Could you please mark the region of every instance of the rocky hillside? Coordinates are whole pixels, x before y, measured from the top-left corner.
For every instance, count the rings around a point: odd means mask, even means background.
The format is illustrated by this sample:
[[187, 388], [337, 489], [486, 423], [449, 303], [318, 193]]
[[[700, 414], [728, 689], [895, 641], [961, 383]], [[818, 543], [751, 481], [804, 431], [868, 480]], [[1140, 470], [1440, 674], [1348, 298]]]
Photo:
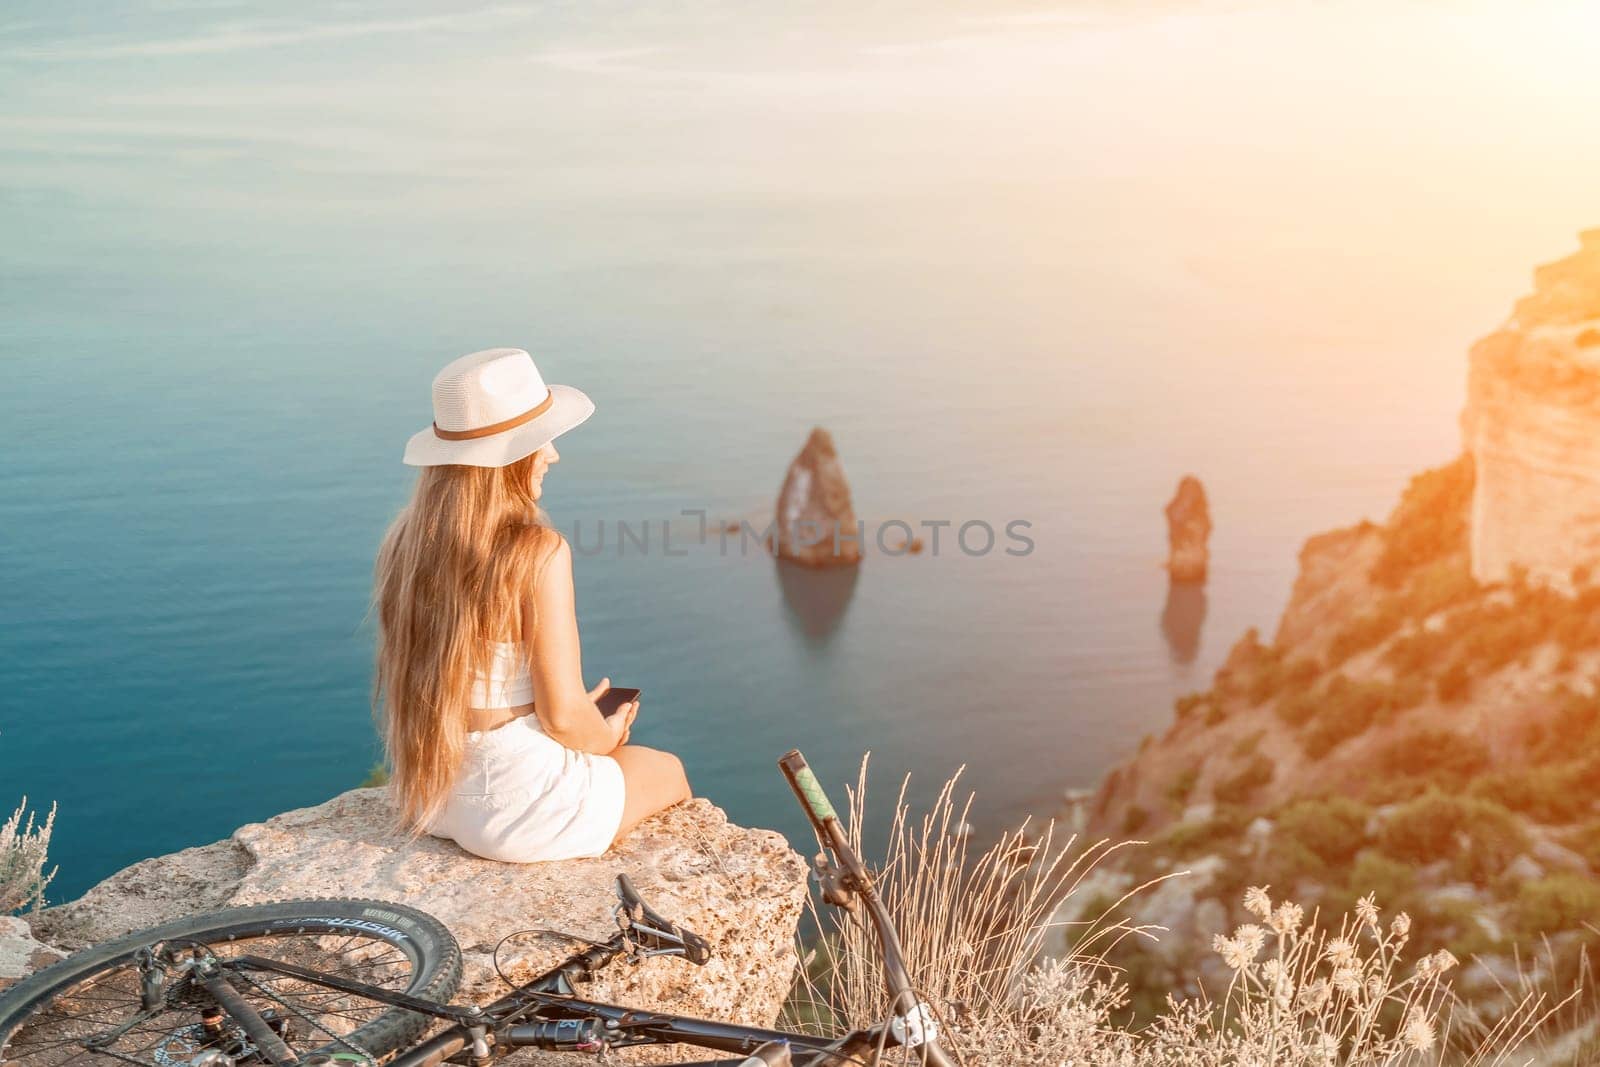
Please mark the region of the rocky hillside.
[[1582, 253], [1538, 273], [1538, 293], [1520, 303], [1512, 323], [1474, 348], [1466, 452], [1454, 462], [1415, 477], [1388, 520], [1313, 536], [1302, 550], [1299, 575], [1276, 633], [1269, 641], [1251, 630], [1236, 644], [1210, 689], [1179, 699], [1171, 727], [1110, 773], [1090, 805], [1090, 836], [1147, 838], [1098, 876], [1099, 908], [1146, 880], [1184, 869], [1194, 872], [1134, 899], [1132, 918], [1170, 927], [1159, 946], [1130, 951], [1125, 963], [1151, 997], [1194, 987], [1210, 938], [1246, 920], [1234, 903], [1253, 884], [1338, 913], [1373, 891], [1385, 907], [1409, 911], [1419, 951], [1447, 948], [1467, 964], [1457, 989], [1484, 992], [1513, 976], [1518, 945], [1526, 968], [1548, 934], [1555, 968], [1593, 938], [1600, 903], [1600, 585], [1591, 580], [1588, 561], [1600, 559], [1600, 399], [1600, 352], [1575, 325], [1600, 317], [1600, 233], [1590, 232]]

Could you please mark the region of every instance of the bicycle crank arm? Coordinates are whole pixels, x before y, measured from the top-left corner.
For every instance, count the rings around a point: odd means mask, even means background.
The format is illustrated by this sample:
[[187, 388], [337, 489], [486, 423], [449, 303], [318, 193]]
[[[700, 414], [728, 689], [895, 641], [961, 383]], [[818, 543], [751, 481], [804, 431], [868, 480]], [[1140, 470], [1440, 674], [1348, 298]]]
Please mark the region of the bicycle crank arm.
[[295, 977], [307, 982], [365, 998], [470, 1026], [482, 1025], [486, 1020], [481, 1010], [470, 1007], [440, 1004], [396, 991], [330, 975], [284, 962], [246, 954], [221, 962], [225, 968], [263, 970]]

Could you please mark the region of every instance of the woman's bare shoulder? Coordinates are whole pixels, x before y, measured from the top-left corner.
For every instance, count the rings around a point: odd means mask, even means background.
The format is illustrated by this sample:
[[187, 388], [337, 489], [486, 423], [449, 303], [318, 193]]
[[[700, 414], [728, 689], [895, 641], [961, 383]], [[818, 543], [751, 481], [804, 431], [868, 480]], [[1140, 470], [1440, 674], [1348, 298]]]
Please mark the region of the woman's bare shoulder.
[[550, 526], [538, 525], [529, 527], [527, 534], [533, 551], [535, 575], [543, 575], [547, 573], [571, 572], [571, 549], [565, 537], [557, 530]]
[[541, 560], [565, 548], [567, 540], [556, 528], [542, 523], [526, 522], [504, 526], [497, 538], [502, 547], [522, 553], [528, 553]]

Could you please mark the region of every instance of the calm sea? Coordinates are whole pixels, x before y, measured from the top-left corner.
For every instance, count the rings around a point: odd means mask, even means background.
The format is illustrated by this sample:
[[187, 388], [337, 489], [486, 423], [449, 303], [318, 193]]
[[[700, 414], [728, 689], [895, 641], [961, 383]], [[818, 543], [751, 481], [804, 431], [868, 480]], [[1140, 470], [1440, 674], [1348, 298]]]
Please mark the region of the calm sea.
[[[1531, 267], [1600, 219], [1582, 115], [1541, 110], [1548, 133], [1476, 104], [1492, 90], [1534, 99], [1548, 87], [1519, 68], [1480, 70], [1471, 47], [1422, 57], [1329, 15], [1252, 11], [1048, 21], [862, 23], [845, 14], [769, 37], [759, 64], [737, 39], [713, 49], [696, 26], [524, 20], [411, 25], [317, 37], [314, 26], [216, 31], [205, 8], [72, 27], [41, 7], [0, 58], [0, 213], [0, 803], [58, 804], [53, 899], [67, 899], [133, 860], [192, 845], [356, 785], [377, 757], [368, 709], [370, 560], [414, 476], [398, 462], [405, 436], [427, 423], [430, 375], [455, 354], [498, 344], [530, 348], [549, 378], [588, 390], [599, 412], [563, 442], [545, 501], [558, 525], [609, 530], [607, 549], [576, 564], [586, 674], [645, 689], [637, 740], [681, 752], [695, 787], [741, 822], [802, 831], [773, 760], [796, 745], [836, 785], [871, 751], [880, 813], [905, 773], [919, 801], [963, 765], [982, 831], [1051, 812], [1169, 720], [1172, 697], [1202, 685], [1246, 626], [1273, 627], [1307, 534], [1385, 512], [1410, 474], [1455, 454], [1465, 345], [1502, 315]], [[788, 573], [760, 554], [661, 553], [661, 522], [692, 534], [684, 508], [764, 525], [788, 462], [814, 424], [831, 429], [866, 520], [1030, 522], [1032, 554], [870, 555], [852, 579]], [[1202, 598], [1168, 604], [1162, 507], [1185, 472], [1204, 479], [1214, 512], [1213, 574]], [[1432, 5], [1394, 17], [1399, 42], [1437, 33], [1453, 15]], [[652, 552], [616, 553], [616, 521], [652, 524]], [[1532, 158], [1477, 167], [1482, 140], [1504, 134]], [[1427, 97], [1394, 110], [1378, 97], [1430, 79]], [[1358, 92], [1338, 80], [1354, 56], [1371, 68]], [[1302, 48], [1291, 79], [1277, 46]]]

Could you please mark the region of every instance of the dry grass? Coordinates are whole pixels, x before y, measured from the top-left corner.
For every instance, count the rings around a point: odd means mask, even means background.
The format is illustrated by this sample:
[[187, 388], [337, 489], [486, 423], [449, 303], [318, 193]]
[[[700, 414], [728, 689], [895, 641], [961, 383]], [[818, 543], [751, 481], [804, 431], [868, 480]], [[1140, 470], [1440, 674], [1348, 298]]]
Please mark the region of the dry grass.
[[[1233, 977], [1226, 989], [1182, 1003], [1169, 997], [1166, 1009], [1152, 1024], [1136, 1030], [1127, 1023], [1128, 989], [1106, 955], [1125, 937], [1155, 937], [1156, 931], [1093, 919], [1071, 928], [1063, 958], [1045, 959], [1042, 950], [1054, 916], [1099, 860], [1119, 846], [1056, 841], [1049, 825], [1035, 836], [1019, 830], [977, 855], [961, 833], [972, 800], [957, 801], [954, 778], [924, 817], [912, 818], [900, 789], [878, 885], [903, 941], [909, 968], [922, 996], [943, 1018], [946, 1045], [966, 1064], [999, 1067], [1071, 1064], [1081, 1067], [1204, 1067], [1439, 1064], [1485, 1067], [1532, 1062], [1578, 1020], [1566, 1018], [1578, 994], [1522, 989], [1495, 1012], [1468, 1009], [1451, 994], [1449, 976], [1457, 961], [1447, 952], [1407, 953], [1411, 922], [1403, 912], [1385, 920], [1371, 896], [1327, 929], [1292, 902], [1272, 902], [1264, 888], [1246, 893], [1244, 907], [1258, 919], [1213, 942]], [[837, 911], [814, 913], [821, 937], [802, 953], [808, 963], [789, 1005], [788, 1024], [831, 1032], [881, 1021], [887, 1011], [875, 935], [865, 924]], [[858, 847], [865, 814], [865, 765], [849, 806], [850, 835]], [[892, 1062], [917, 1062], [912, 1053], [894, 1053]]]
[[[887, 861], [876, 873], [878, 890], [896, 923], [909, 971], [922, 985], [919, 991], [925, 1001], [971, 1017], [986, 1018], [1005, 1010], [1015, 990], [1039, 955], [1057, 902], [1073, 890], [1104, 849], [1073, 855], [1058, 845], [1048, 825], [1035, 841], [1025, 827], [1004, 837], [980, 856], [969, 853], [969, 837], [961, 832], [972, 800], [956, 803], [958, 775], [945, 784], [930, 812], [913, 822], [901, 789], [890, 830]], [[792, 1017], [833, 1029], [865, 1026], [884, 1017], [885, 993], [876, 935], [869, 925], [838, 913], [820, 914], [813, 900], [812, 919], [824, 935], [803, 954], [811, 980], [803, 981], [790, 1005]], [[856, 788], [850, 791], [849, 830], [853, 847], [862, 852], [867, 763], [864, 759]]]
[[27, 812], [27, 801], [25, 796], [18, 808], [0, 828], [0, 915], [8, 915], [26, 906], [42, 907], [44, 891], [54, 876], [56, 870], [44, 871], [55, 812], [54, 804], [41, 825], [36, 826], [34, 813]]

